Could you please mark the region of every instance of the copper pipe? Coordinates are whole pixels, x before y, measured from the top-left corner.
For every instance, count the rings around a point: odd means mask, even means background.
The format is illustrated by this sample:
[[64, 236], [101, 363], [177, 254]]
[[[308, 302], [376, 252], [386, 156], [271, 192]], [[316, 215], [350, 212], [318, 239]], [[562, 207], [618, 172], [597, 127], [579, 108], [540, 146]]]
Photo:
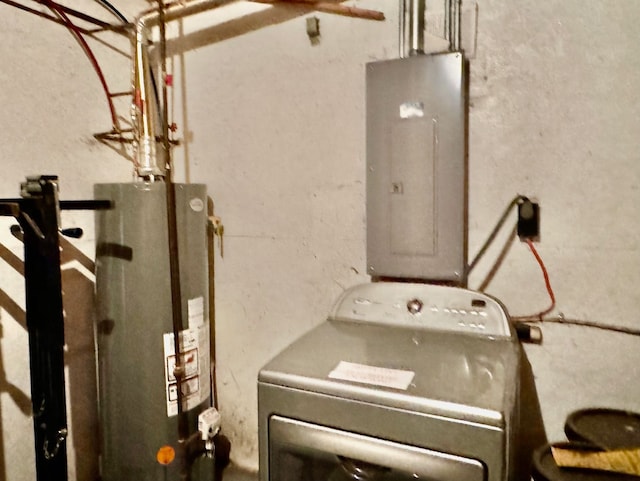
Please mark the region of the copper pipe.
[[[165, 168], [159, 166], [157, 157], [156, 140], [157, 123], [159, 112], [157, 111], [150, 71], [151, 66], [148, 51], [151, 29], [159, 24], [160, 18], [159, 10], [155, 9], [146, 12], [136, 19], [135, 26], [134, 49], [133, 83], [134, 97], [132, 104], [132, 119], [136, 134], [136, 154], [135, 163], [138, 177], [152, 180], [156, 177], [165, 177]], [[165, 23], [207, 11], [233, 2], [236, 0], [194, 0], [183, 2], [174, 2], [166, 4], [162, 16]]]

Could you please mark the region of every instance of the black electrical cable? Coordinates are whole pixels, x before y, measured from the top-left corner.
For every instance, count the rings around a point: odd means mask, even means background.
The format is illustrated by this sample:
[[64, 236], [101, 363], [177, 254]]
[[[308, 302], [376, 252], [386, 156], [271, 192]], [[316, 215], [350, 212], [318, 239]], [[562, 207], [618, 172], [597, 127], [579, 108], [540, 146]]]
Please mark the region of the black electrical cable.
[[453, 14], [453, 0], [449, 0], [448, 10], [449, 22], [448, 29], [449, 51], [455, 50], [454, 49], [454, 37]]
[[129, 23], [125, 16], [114, 6], [108, 1], [106, 0], [96, 0], [97, 4], [98, 3], [111, 13], [117, 18], [122, 21], [122, 23], [128, 24]]
[[76, 25], [70, 20], [62, 6], [50, 0], [44, 0], [44, 4], [64, 22], [68, 30], [76, 39], [89, 59], [96, 73], [103, 88], [111, 115], [112, 123], [112, 127], [115, 132], [120, 130], [117, 115], [113, 101], [103, 72], [92, 50], [84, 38], [82, 33]]
[[168, 237], [170, 273], [170, 285], [174, 342], [174, 347], [176, 358], [175, 376], [177, 384], [177, 400], [178, 436], [182, 447], [180, 472], [181, 480], [190, 481], [187, 458], [186, 443], [189, 436], [189, 429], [187, 412], [183, 403], [185, 396], [182, 390], [182, 382], [184, 378], [184, 368], [180, 338], [185, 325], [182, 313], [182, 294], [180, 282], [180, 270], [175, 185], [173, 181], [173, 170], [168, 133], [166, 69], [166, 51], [165, 8], [163, 0], [157, 0], [158, 6], [160, 33], [160, 56], [161, 64], [163, 105], [162, 120], [163, 134], [162, 136], [166, 174], [165, 179]]
[[[103, 28], [107, 28], [111, 26], [109, 23], [95, 18], [89, 15], [57, 3], [55, 5], [57, 9], [62, 11], [66, 14], [68, 14]], [[34, 0], [35, 2], [48, 7], [52, 2], [45, 0]]]
[[481, 248], [467, 268], [467, 276], [473, 269], [481, 259], [495, 239], [495, 238], [506, 221], [511, 211], [518, 203], [528, 199], [524, 196], [517, 194], [506, 208], [498, 222]]
[[69, 17], [72, 16], [103, 28], [113, 29], [113, 25], [83, 13], [60, 4], [51, 0], [34, 0], [35, 2], [47, 7], [56, 16], [51, 16], [44, 13], [25, 6], [11, 0], [0, 0], [1, 2], [60, 24], [66, 27], [82, 48], [89, 60], [97, 75], [105, 93], [112, 120], [112, 128], [114, 132], [120, 132], [118, 119], [113, 102], [111, 93], [108, 88], [103, 72], [92, 50], [86, 41], [83, 35], [92, 36], [91, 32], [73, 23]]
[[[592, 321], [567, 318], [561, 313], [555, 317], [543, 317], [549, 310], [533, 316], [518, 316], [511, 319], [519, 323], [537, 323], [541, 324], [548, 323], [552, 323], [585, 327], [636, 336], [640, 336], [640, 330], [617, 325], [608, 325]], [[467, 269], [467, 274], [475, 267], [495, 238], [508, 217], [511, 211], [518, 203], [528, 200], [526, 196], [517, 195], [506, 208], [498, 222], [478, 253], [469, 265]], [[555, 306], [555, 297], [550, 287], [546, 268], [542, 267], [546, 285], [552, 300], [552, 306]], [[507, 241], [506, 246], [510, 246], [516, 230], [515, 226]], [[500, 256], [500, 258], [504, 257], [508, 248], [503, 246], [503, 251]], [[540, 263], [539, 257], [533, 247], [532, 251]], [[482, 292], [488, 283], [485, 279], [481, 290]], [[491, 272], [488, 278], [491, 278], [495, 272]], [[533, 244], [529, 244], [530, 248]]]
[[[608, 325], [592, 321], [567, 318], [561, 313], [555, 317], [544, 317], [550, 309], [548, 309], [542, 313], [530, 316], [517, 316], [512, 318], [517, 324], [526, 323], [537, 323], [539, 324], [550, 323], [579, 326], [620, 333], [629, 335], [640, 336], [640, 330], [617, 325]], [[512, 209], [520, 202], [527, 200], [526, 196], [517, 195], [506, 208], [501, 217], [486, 241], [467, 269], [467, 275], [471, 270], [477, 264], [497, 235]], [[543, 271], [546, 286], [552, 301], [552, 308], [555, 306], [555, 297], [549, 283], [548, 275], [544, 266], [531, 242], [529, 246], [539, 262]], [[499, 257], [497, 265], [501, 264], [501, 259], [505, 256], [509, 246], [515, 235], [516, 231], [516, 227], [514, 227]], [[491, 279], [495, 273], [496, 268], [494, 266], [487, 279]], [[485, 280], [480, 289], [481, 293], [486, 287], [489, 281]]]
[[597, 322], [585, 320], [567, 318], [562, 314], [558, 315], [560, 316], [548, 318], [541, 318], [523, 319], [522, 322], [543, 324], [552, 323], [585, 327], [609, 331], [636, 336], [640, 336], [640, 330], [617, 325], [612, 325], [602, 324]]
[[[58, 18], [26, 6], [12, 0], [0, 0], [0, 2], [51, 21], [58, 24], [66, 26], [66, 23]], [[107, 28], [111, 26], [110, 24], [73, 9], [57, 4], [65, 13], [95, 25], [102, 28]], [[88, 35], [92, 33], [90, 31], [81, 27], [77, 27], [82, 33]], [[40, 4], [44, 4], [44, 1], [34, 0]]]
[[505, 242], [500, 251], [493, 265], [477, 289], [480, 292], [485, 292], [488, 287], [501, 267], [509, 252], [513, 244], [517, 234], [517, 224], [515, 224], [512, 230], [505, 240]]

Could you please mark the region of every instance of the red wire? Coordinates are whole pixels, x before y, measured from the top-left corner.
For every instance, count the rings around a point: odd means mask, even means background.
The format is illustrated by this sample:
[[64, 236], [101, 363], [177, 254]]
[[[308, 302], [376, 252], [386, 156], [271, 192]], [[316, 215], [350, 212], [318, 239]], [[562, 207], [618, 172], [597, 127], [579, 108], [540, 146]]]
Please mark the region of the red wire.
[[62, 20], [80, 44], [91, 63], [99, 78], [106, 96], [110, 111], [113, 127], [114, 130], [119, 131], [117, 116], [113, 102], [103, 72], [99, 65], [97, 60], [90, 47], [82, 35], [82, 33], [79, 29], [69, 18], [61, 7], [61, 6], [50, 0], [44, 0], [48, 7], [56, 13]]
[[528, 320], [535, 319], [542, 320], [543, 317], [552, 311], [555, 307], [556, 301], [555, 297], [554, 292], [551, 286], [548, 273], [543, 261], [536, 249], [533, 242], [529, 239], [527, 239], [526, 242], [537, 261], [541, 269], [543, 274], [546, 287], [548, 293], [551, 301], [551, 305], [545, 310], [539, 313], [532, 316], [517, 316], [512, 319], [519, 320]]

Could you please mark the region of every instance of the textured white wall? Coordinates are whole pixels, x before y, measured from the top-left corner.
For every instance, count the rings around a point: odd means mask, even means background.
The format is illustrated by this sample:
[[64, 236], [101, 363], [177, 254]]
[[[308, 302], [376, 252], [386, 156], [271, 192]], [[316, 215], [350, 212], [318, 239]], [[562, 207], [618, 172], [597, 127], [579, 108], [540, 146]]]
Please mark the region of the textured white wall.
[[[89, 62], [73, 38], [63, 27], [0, 3], [0, 62], [0, 157], [2, 161], [2, 175], [0, 179], [0, 198], [19, 198], [19, 185], [27, 175], [56, 174], [60, 177], [61, 199], [87, 199], [93, 196], [93, 183], [106, 181], [125, 182], [131, 179], [129, 164], [95, 141], [91, 135], [111, 129], [111, 122], [104, 95]], [[65, 296], [68, 379], [69, 459], [70, 480], [95, 480], [97, 443], [95, 376], [91, 317], [92, 285], [87, 279], [87, 271], [76, 264], [69, 264], [63, 274]], [[3, 298], [0, 314], [2, 333], [0, 341], [0, 403], [2, 431], [0, 435], [0, 481], [35, 481], [35, 468], [30, 395], [27, 335], [24, 326], [24, 313], [10, 311], [11, 307]], [[127, 57], [94, 41], [90, 41], [113, 91], [123, 91], [129, 88], [130, 62]], [[92, 260], [94, 255], [93, 214], [84, 212], [65, 212], [63, 216], [63, 227], [84, 227], [85, 238], [73, 243]], [[24, 309], [24, 278], [0, 259], [0, 287], [17, 305], [16, 310]], [[16, 223], [12, 218], [0, 218], [0, 242], [16, 255], [22, 258], [22, 245], [9, 234], [9, 226]], [[74, 8], [111, 20], [110, 16], [92, 0], [73, 1]], [[121, 6], [124, 13], [133, 16], [148, 4], [142, 0], [128, 1]], [[129, 41], [102, 34], [101, 38], [129, 54]], [[81, 259], [83, 255], [68, 248], [63, 254], [65, 260]], [[35, 2], [21, 2], [31, 7], [39, 7]]]
[[[482, 1], [479, 8], [477, 57], [472, 63], [470, 130], [470, 230], [471, 252], [477, 246], [502, 207], [515, 192], [537, 196], [542, 206], [542, 238], [538, 249], [546, 263], [557, 298], [557, 311], [569, 317], [638, 328], [636, 305], [640, 299], [638, 284], [640, 272], [640, 222], [640, 177], [639, 108], [635, 91], [640, 84], [640, 60], [632, 53], [639, 40], [640, 3], [610, 1], [518, 2]], [[590, 405], [639, 410], [640, 338], [591, 329], [553, 325], [544, 326], [545, 344], [528, 349], [537, 378], [547, 430], [551, 440], [562, 439], [565, 414], [574, 409]], [[504, 301], [514, 315], [539, 311], [548, 305], [539, 269], [525, 247], [516, 244], [488, 291]]]
[[[231, 437], [233, 458], [247, 467], [257, 467], [256, 375], [260, 367], [275, 353], [324, 318], [342, 289], [366, 280], [364, 222], [364, 63], [397, 56], [397, 1], [361, 0], [356, 5], [385, 11], [387, 22], [379, 23], [319, 14], [322, 38], [314, 47], [305, 35], [305, 11], [280, 8], [266, 11], [243, 3], [172, 26], [171, 62], [176, 78], [174, 119], [187, 143], [176, 154], [180, 180], [206, 183], [225, 225], [224, 257], [217, 259], [218, 380], [224, 431]], [[538, 248], [548, 267], [560, 311], [569, 317], [639, 328], [634, 309], [640, 298], [639, 148], [640, 115], [634, 93], [640, 85], [640, 61], [634, 51], [639, 42], [640, 2], [556, 0], [545, 2], [479, 0], [476, 51], [471, 62], [469, 152], [469, 249], [472, 257], [511, 198], [517, 193], [535, 196], [542, 204], [542, 238]], [[0, 88], [2, 157], [6, 168], [0, 183], [0, 197], [16, 197], [18, 184], [26, 174], [51, 172], [61, 176], [63, 198], [90, 197], [93, 183], [130, 180], [129, 163], [92, 140], [91, 133], [109, 129], [109, 117], [99, 85], [80, 49], [62, 28], [0, 4], [1, 57]], [[596, 405], [640, 410], [639, 338], [586, 328], [544, 325], [545, 344], [528, 348], [538, 383], [549, 438], [560, 439], [565, 415], [575, 408]], [[23, 394], [29, 394], [26, 333], [4, 308], [2, 312], [0, 399], [5, 479], [33, 479], [31, 420], [21, 412], [13, 385]], [[548, 304], [539, 268], [525, 247], [516, 242], [489, 288], [515, 315], [538, 312]], [[128, 60], [102, 47], [101, 57], [114, 90], [126, 90], [129, 76]], [[88, 235], [77, 245], [89, 256], [93, 248], [91, 215], [67, 215], [65, 225], [83, 225]], [[20, 277], [0, 262], [2, 289], [22, 304]], [[497, 253], [492, 249], [470, 279], [470, 287], [479, 286]], [[93, 412], [91, 394], [70, 408], [78, 415]], [[145, 1], [114, 2], [131, 16], [143, 8]], [[18, 255], [21, 246], [2, 229], [0, 240]], [[105, 15], [88, 0], [75, 6]], [[92, 469], [72, 461], [72, 474], [86, 472]], [[77, 355], [90, 357], [91, 346], [82, 342]], [[77, 400], [83, 386], [71, 385]], [[85, 453], [93, 452], [90, 446], [70, 450]]]

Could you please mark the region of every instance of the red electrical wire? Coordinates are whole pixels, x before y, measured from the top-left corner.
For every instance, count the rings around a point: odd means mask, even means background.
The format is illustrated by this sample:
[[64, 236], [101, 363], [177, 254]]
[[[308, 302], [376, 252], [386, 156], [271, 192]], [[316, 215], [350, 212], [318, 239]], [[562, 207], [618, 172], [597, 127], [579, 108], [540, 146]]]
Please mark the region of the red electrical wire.
[[69, 18], [66, 14], [62, 6], [50, 0], [44, 0], [44, 2], [52, 11], [58, 15], [65, 25], [74, 36], [85, 52], [98, 76], [106, 96], [111, 116], [114, 131], [120, 131], [116, 111], [103, 72], [99, 65], [97, 60], [90, 47], [84, 38], [80, 30]]
[[543, 261], [536, 249], [533, 242], [527, 238], [526, 242], [537, 261], [542, 271], [545, 283], [545, 285], [551, 301], [551, 305], [545, 310], [537, 314], [529, 316], [521, 316], [513, 317], [512, 319], [519, 321], [542, 320], [543, 317], [548, 314], [554, 309], [556, 304], [555, 295], [550, 283], [549, 276]]

